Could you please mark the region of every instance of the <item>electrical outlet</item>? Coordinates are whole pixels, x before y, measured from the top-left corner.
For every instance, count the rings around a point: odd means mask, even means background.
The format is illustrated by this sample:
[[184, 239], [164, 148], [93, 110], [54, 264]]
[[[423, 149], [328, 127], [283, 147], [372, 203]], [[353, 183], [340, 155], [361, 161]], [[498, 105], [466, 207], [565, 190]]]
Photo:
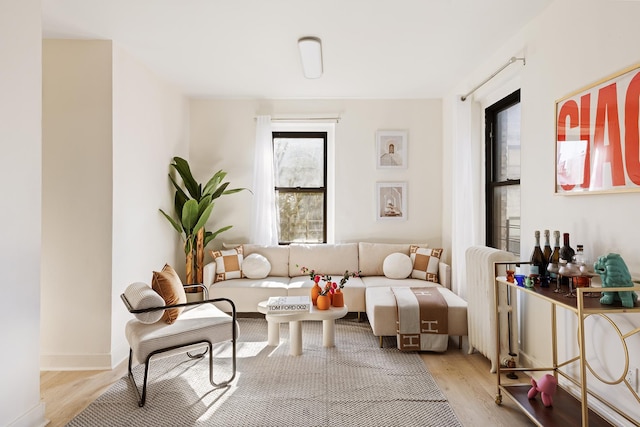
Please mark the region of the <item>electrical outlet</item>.
[[635, 390], [636, 394], [637, 393], [639, 392], [638, 375], [638, 368], [630, 368], [627, 373], [626, 377], [626, 381], [630, 384], [631, 388]]

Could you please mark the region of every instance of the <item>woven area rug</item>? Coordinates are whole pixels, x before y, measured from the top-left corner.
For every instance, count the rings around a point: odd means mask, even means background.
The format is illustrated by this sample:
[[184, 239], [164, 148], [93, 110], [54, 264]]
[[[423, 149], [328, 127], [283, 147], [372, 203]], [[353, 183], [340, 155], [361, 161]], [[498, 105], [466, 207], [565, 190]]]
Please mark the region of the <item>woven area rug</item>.
[[[241, 318], [237, 360], [237, 376], [231, 386], [214, 390], [208, 382], [208, 359], [190, 360], [184, 354], [152, 361], [146, 406], [138, 408], [133, 389], [127, 377], [122, 378], [67, 425], [73, 427], [90, 426], [368, 426], [461, 426], [445, 397], [426, 368], [418, 354], [401, 352], [394, 347], [380, 348], [367, 322], [359, 322], [355, 319], [341, 319], [336, 322], [336, 346], [330, 349], [322, 347], [322, 322], [303, 322], [303, 355], [289, 356], [288, 324], [281, 324], [281, 343], [278, 347], [267, 346], [267, 324], [263, 318]], [[215, 348], [215, 379], [223, 379], [230, 370], [230, 345], [224, 344]], [[134, 370], [137, 381], [142, 382], [142, 368], [138, 365]]]

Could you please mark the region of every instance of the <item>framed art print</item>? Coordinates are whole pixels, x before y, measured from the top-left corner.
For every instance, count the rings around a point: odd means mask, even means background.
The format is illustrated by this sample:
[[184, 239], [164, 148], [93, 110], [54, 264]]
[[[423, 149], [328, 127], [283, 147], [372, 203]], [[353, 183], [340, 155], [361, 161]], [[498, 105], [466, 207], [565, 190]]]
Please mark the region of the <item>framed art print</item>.
[[376, 185], [376, 220], [407, 220], [407, 182], [378, 182]]
[[407, 168], [407, 131], [392, 131], [394, 130], [385, 131], [381, 130], [376, 132], [377, 162], [377, 168]]
[[640, 114], [640, 63], [607, 77], [591, 85], [581, 89], [561, 99], [556, 102], [556, 138], [555, 193], [564, 195], [632, 191], [640, 191], [640, 134], [639, 130]]

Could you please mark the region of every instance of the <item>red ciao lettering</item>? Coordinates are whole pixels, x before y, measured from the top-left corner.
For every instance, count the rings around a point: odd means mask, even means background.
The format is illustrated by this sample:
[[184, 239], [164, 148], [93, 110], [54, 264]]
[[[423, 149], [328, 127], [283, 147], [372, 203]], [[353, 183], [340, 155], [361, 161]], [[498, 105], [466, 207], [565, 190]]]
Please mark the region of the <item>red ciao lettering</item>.
[[[595, 190], [604, 188], [605, 173], [608, 184], [615, 188], [630, 185], [627, 179], [634, 184], [640, 186], [640, 71], [627, 83], [617, 81], [601, 87], [597, 91], [582, 94], [579, 98], [568, 99], [559, 105], [557, 120], [557, 135], [558, 147], [567, 140], [569, 134], [574, 141], [579, 136], [580, 141], [586, 141], [586, 149], [581, 188]], [[591, 94], [597, 96], [596, 102], [595, 121], [592, 128]], [[577, 183], [561, 184], [565, 191], [572, 190]], [[621, 106], [618, 101], [619, 90], [624, 96], [624, 102]], [[619, 120], [622, 113], [625, 121]]]

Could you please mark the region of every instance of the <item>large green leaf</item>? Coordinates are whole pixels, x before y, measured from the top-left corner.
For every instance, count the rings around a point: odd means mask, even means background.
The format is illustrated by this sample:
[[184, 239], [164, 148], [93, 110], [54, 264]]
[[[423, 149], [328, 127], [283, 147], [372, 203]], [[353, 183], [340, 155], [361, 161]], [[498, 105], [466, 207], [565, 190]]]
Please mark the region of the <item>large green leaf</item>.
[[207, 195], [202, 198], [198, 205], [198, 214], [199, 218], [204, 212], [207, 206], [212, 205], [213, 207], [213, 203], [210, 195]]
[[222, 181], [225, 177], [226, 176], [226, 172], [219, 170], [219, 171], [215, 173], [209, 181], [208, 181], [203, 190], [203, 194], [213, 194]]
[[214, 200], [222, 195], [230, 183], [228, 182], [224, 182], [226, 183], [221, 184], [212, 195], [212, 199]]
[[181, 189], [180, 191], [176, 191], [174, 199], [174, 208], [179, 218], [183, 217], [182, 216], [182, 212], [184, 204], [189, 200], [190, 200], [190, 197], [185, 194]]
[[198, 202], [192, 199], [187, 201], [184, 205], [182, 213], [182, 226], [187, 236], [194, 234], [194, 227], [198, 221]]
[[203, 242], [204, 246], [206, 247], [214, 238], [215, 237], [212, 232], [206, 231], [205, 232]]
[[197, 222], [193, 228], [193, 232], [194, 236], [202, 227], [204, 227], [210, 216], [213, 208], [213, 204], [208, 204], [203, 212], [199, 217]]
[[246, 188], [237, 188], [235, 189], [225, 190], [223, 194], [225, 195], [237, 193], [241, 191], [248, 191], [252, 194], [253, 194], [252, 191]]
[[192, 198], [198, 199], [198, 184], [192, 175], [191, 170], [188, 163], [185, 159], [178, 157], [174, 157], [174, 162], [172, 165], [180, 175], [187, 190]]
[[160, 211], [164, 216], [172, 225], [176, 230], [177, 232], [181, 234], [183, 230], [182, 229], [181, 225], [176, 222], [172, 217], [167, 214], [161, 209], [159, 209]]
[[234, 226], [228, 225], [230, 226], [223, 227], [212, 233], [211, 234], [211, 239], [209, 240], [212, 240], [219, 235], [219, 234], [232, 228]]

